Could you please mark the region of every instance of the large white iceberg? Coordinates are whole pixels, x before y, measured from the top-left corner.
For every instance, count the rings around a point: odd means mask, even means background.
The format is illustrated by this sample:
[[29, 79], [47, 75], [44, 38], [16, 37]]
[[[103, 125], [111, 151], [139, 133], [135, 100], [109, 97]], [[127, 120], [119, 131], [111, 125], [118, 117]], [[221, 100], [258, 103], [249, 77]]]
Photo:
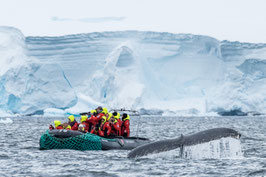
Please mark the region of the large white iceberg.
[[42, 114], [44, 109], [49, 108], [56, 108], [65, 109], [75, 105], [77, 101], [76, 94], [65, 76], [60, 64], [54, 63], [46, 63], [27, 55], [27, 50], [24, 38], [20, 31], [9, 27], [0, 27], [0, 60], [1, 64], [0, 77], [0, 110], [10, 114], [21, 114], [25, 115]]
[[186, 115], [205, 115], [235, 110], [242, 112], [254, 112], [265, 113], [266, 107], [266, 68], [266, 44], [255, 44], [223, 41], [219, 41], [211, 37], [187, 34], [179, 34], [131, 31], [94, 33], [51, 37], [25, 37], [19, 30], [8, 27], [0, 27], [0, 111], [12, 114], [42, 114], [53, 115], [51, 111], [56, 113], [77, 113], [87, 111], [94, 108], [99, 104], [108, 108], [116, 108], [139, 109], [143, 114]]

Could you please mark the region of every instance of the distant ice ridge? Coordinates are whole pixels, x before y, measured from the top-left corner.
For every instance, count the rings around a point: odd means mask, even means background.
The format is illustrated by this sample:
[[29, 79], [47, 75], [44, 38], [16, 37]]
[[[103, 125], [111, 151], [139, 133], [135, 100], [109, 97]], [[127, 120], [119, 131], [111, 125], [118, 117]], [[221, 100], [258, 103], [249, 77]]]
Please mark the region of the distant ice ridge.
[[197, 35], [131, 31], [94, 33], [51, 37], [25, 37], [18, 29], [7, 27], [0, 27], [0, 62], [1, 66], [0, 75], [0, 110], [8, 114], [20, 114], [24, 115], [39, 114], [50, 116], [57, 116], [69, 113], [77, 113], [87, 111], [101, 105], [109, 108], [118, 108], [137, 109], [143, 114], [176, 115], [213, 115], [218, 113], [222, 115], [233, 113], [239, 114], [256, 113], [265, 113], [266, 103], [266, 72], [265, 68], [266, 58], [266, 44], [256, 44], [222, 41], [222, 42], [210, 37]]

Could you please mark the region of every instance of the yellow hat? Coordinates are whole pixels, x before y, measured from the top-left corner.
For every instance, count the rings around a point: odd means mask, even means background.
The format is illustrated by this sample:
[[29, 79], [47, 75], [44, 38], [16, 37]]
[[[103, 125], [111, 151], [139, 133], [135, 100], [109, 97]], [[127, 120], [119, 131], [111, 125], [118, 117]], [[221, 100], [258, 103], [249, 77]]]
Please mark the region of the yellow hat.
[[56, 129], [60, 124], [61, 126], [61, 122], [59, 120], [55, 120], [54, 122]]
[[106, 107], [104, 107], [102, 113], [106, 114], [107, 112], [108, 114], [108, 111]]
[[80, 121], [81, 122], [85, 122], [87, 120], [87, 116], [83, 115], [82, 114]]
[[73, 122], [75, 119], [73, 115], [71, 115], [67, 118], [71, 121], [69, 122]]

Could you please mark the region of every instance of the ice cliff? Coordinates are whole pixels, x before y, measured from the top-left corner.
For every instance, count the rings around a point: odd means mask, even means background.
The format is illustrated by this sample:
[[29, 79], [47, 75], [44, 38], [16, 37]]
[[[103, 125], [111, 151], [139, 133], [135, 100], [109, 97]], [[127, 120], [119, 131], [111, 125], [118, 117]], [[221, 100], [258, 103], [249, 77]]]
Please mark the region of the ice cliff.
[[158, 113], [166, 115], [206, 115], [216, 113], [222, 114], [230, 111], [266, 113], [266, 44], [257, 44], [223, 41], [219, 41], [211, 37], [187, 34], [179, 34], [131, 31], [94, 33], [51, 37], [26, 37], [17, 29], [10, 27], [0, 27], [0, 114], [18, 114], [22, 115], [43, 114], [47, 115], [84, 112], [94, 108], [98, 105], [103, 105], [109, 108], [120, 108], [137, 109], [146, 114]]

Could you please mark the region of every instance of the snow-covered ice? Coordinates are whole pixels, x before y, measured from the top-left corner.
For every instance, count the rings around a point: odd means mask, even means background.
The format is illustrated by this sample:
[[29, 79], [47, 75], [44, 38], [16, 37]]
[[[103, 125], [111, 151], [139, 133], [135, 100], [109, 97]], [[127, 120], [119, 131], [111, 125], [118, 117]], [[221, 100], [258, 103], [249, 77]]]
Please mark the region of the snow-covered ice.
[[118, 108], [137, 109], [147, 113], [160, 113], [164, 115], [213, 115], [218, 112], [238, 109], [244, 112], [252, 111], [266, 114], [266, 71], [265, 67], [266, 59], [266, 44], [257, 44], [223, 41], [219, 41], [211, 37], [198, 35], [132, 31], [93, 33], [51, 37], [26, 37], [17, 29], [10, 27], [0, 27], [0, 111], [7, 114], [14, 114], [29, 115], [34, 114], [57, 115], [82, 112], [90, 110], [98, 105], [102, 105], [108, 108]]

